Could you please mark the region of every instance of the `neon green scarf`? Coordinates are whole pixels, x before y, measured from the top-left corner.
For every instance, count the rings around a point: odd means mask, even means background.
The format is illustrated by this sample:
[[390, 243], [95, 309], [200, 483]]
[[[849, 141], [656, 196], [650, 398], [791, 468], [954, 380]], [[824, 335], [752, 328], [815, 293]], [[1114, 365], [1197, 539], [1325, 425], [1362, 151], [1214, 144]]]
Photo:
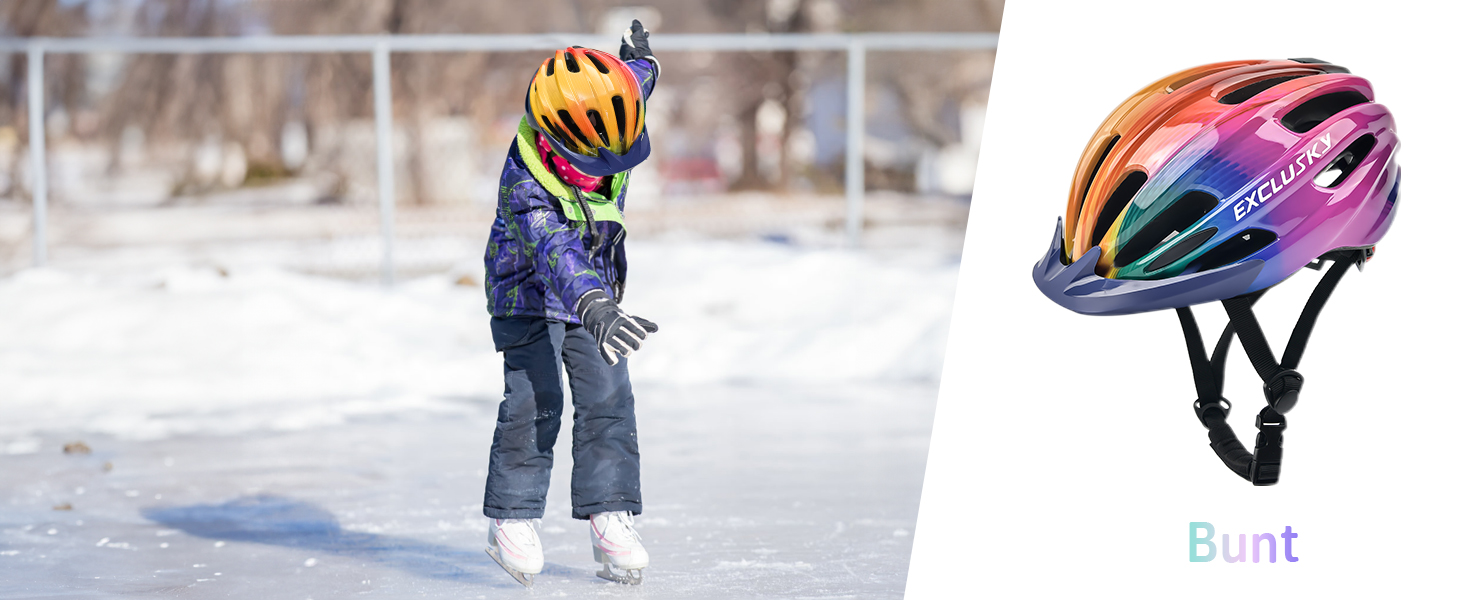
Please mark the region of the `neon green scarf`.
[[[520, 122], [516, 143], [522, 159], [537, 182], [546, 190], [560, 200], [564, 212], [571, 221], [586, 221], [580, 207], [570, 189], [561, 181], [546, 169], [541, 161], [534, 141], [536, 132], [524, 118]], [[593, 192], [583, 192], [594, 221], [608, 221], [617, 223], [624, 227], [624, 218], [614, 199], [619, 197], [629, 173], [626, 171], [612, 175], [610, 199]]]

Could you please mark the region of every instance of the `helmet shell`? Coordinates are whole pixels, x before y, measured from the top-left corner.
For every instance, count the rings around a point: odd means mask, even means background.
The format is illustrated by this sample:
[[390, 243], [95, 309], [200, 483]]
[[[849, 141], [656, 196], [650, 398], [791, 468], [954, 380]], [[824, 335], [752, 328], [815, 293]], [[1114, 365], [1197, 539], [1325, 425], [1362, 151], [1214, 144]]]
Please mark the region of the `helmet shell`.
[[629, 169], [643, 160], [649, 153], [649, 144], [646, 140], [644, 99], [635, 75], [625, 63], [604, 51], [570, 46], [545, 60], [537, 70], [526, 94], [525, 109], [529, 123], [548, 139], [555, 152], [588, 175], [603, 176]]
[[[1376, 102], [1370, 82], [1337, 66], [1310, 59], [1274, 61], [1236, 61], [1206, 65], [1176, 73], [1146, 87], [1120, 105], [1098, 129], [1085, 150], [1074, 174], [1064, 225], [1049, 254], [1062, 264], [1039, 264], [1034, 276], [1045, 293], [1076, 311], [1104, 314], [1171, 308], [1231, 297], [1272, 286], [1331, 250], [1373, 246], [1391, 224], [1398, 191], [1397, 138], [1392, 113]], [[1259, 266], [1239, 270], [1255, 276], [1240, 290], [1231, 265], [1259, 260]], [[1073, 266], [1083, 262], [1091, 272], [1059, 275], [1054, 267]], [[1102, 305], [1076, 306], [1093, 297], [1081, 290], [1102, 290]], [[1091, 275], [1117, 281], [1077, 283]], [[1076, 289], [1054, 287], [1059, 280]], [[1216, 287], [1206, 278], [1228, 282]], [[1123, 296], [1137, 294], [1129, 305]]]

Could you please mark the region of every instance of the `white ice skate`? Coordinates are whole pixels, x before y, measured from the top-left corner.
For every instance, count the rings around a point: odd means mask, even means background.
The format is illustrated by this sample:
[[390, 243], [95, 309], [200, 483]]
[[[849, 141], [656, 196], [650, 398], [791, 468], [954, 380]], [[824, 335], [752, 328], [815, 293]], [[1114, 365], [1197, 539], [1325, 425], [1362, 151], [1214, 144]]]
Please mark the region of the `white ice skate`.
[[491, 519], [489, 542], [486, 552], [517, 581], [526, 587], [533, 586], [533, 576], [541, 572], [543, 565], [543, 553], [539, 538], [533, 522], [528, 519]]
[[[595, 560], [603, 565], [602, 570], [596, 574], [602, 578], [624, 584], [637, 585], [642, 582], [641, 570], [648, 566], [649, 560], [648, 554], [641, 542], [639, 535], [634, 528], [633, 518], [628, 511], [595, 513], [590, 519], [593, 549]], [[614, 569], [624, 571], [618, 573]]]

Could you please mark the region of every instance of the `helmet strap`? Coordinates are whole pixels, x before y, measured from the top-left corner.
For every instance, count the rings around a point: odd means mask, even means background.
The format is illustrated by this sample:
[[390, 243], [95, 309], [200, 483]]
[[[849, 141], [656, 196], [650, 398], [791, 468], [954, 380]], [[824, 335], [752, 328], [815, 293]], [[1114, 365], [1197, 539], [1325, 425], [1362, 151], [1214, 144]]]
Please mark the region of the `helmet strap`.
[[[1333, 252], [1323, 256], [1319, 261], [1331, 260], [1333, 264], [1311, 294], [1294, 328], [1281, 361], [1277, 363], [1252, 308], [1266, 290], [1224, 300], [1222, 304], [1230, 318], [1212, 355], [1207, 358], [1205, 346], [1192, 311], [1189, 307], [1176, 308], [1185, 338], [1198, 398], [1193, 405], [1196, 415], [1208, 430], [1211, 448], [1232, 471], [1258, 486], [1275, 484], [1279, 479], [1282, 454], [1282, 433], [1286, 427], [1285, 414], [1295, 406], [1304, 379], [1296, 370], [1319, 314], [1348, 267], [1355, 265], [1360, 269], [1371, 249], [1353, 249]], [[1256, 416], [1257, 435], [1254, 453], [1247, 450], [1226, 421], [1230, 408], [1230, 402], [1222, 396], [1225, 362], [1232, 336], [1237, 336], [1255, 370], [1264, 382], [1263, 391], [1268, 405]]]

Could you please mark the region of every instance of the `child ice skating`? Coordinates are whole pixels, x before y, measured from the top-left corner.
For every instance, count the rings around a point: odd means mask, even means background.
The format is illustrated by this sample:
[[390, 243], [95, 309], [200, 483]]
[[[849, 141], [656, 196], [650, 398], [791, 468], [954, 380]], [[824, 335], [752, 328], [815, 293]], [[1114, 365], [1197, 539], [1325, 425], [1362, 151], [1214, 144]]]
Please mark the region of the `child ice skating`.
[[657, 326], [619, 309], [627, 273], [623, 211], [629, 170], [646, 158], [651, 150], [644, 123], [645, 103], [661, 71], [649, 48], [647, 33], [637, 20], [625, 33], [618, 56], [574, 46], [557, 52], [540, 66], [527, 91], [524, 117], [503, 169], [498, 207], [485, 258], [487, 292], [495, 348], [503, 353], [505, 388], [492, 444], [483, 511], [491, 520], [488, 553], [519, 582], [529, 587], [545, 560], [535, 526], [543, 513], [564, 402], [560, 365], [567, 371], [574, 412], [571, 494], [573, 518], [588, 520], [594, 559], [604, 566], [598, 575], [621, 583], [638, 583], [649, 558], [633, 526], [633, 516], [641, 512], [640, 471], [633, 398], [626, 359]]

